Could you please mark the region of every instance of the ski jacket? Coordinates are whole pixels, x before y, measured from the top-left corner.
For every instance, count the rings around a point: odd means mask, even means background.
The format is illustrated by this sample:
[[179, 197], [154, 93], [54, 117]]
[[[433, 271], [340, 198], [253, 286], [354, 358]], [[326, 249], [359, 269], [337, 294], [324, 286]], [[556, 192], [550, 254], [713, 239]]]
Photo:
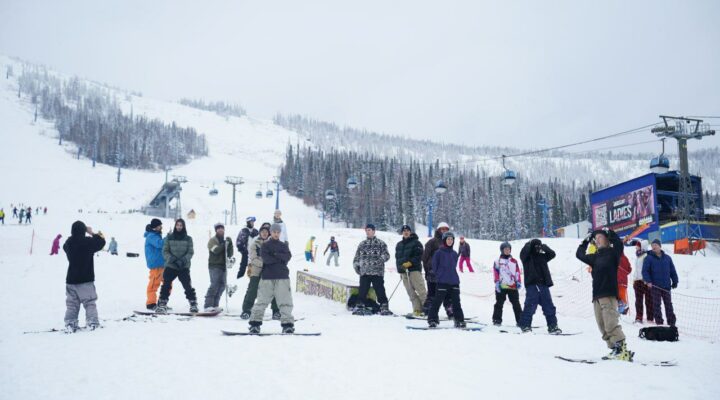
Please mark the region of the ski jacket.
[[363, 276], [363, 275], [384, 276], [385, 268], [385, 264], [390, 258], [387, 246], [384, 242], [376, 237], [363, 240], [358, 247], [353, 262], [354, 269], [357, 274]]
[[289, 279], [289, 270], [287, 265], [292, 256], [288, 244], [280, 240], [277, 240], [270, 238], [261, 247], [261, 256], [263, 264], [261, 275], [261, 279], [268, 280]]
[[258, 229], [248, 227], [244, 227], [240, 232], [236, 240], [236, 245], [238, 250], [243, 257], [248, 257], [248, 250], [252, 242], [259, 234]]
[[637, 257], [635, 261], [635, 266], [633, 270], [633, 280], [636, 281], [642, 281], [643, 279], [643, 265], [644, 261], [647, 256], [647, 252], [645, 251], [641, 251], [641, 252]]
[[[396, 266], [398, 273], [405, 273], [409, 271], [411, 272], [415, 271], [420, 272], [422, 271], [422, 264], [423, 246], [418, 237], [414, 232], [407, 239], [404, 238], [396, 244], [395, 254]], [[409, 268], [405, 268], [402, 264], [408, 262], [412, 264]]]
[[328, 244], [326, 248], [323, 253], [323, 255], [327, 253], [327, 252], [329, 249], [331, 253], [338, 253], [339, 255], [339, 248], [338, 244], [335, 240], [331, 240]]
[[470, 247], [469, 243], [466, 241], [459, 244], [459, 249], [458, 251], [460, 256], [468, 258], [470, 257]]
[[308, 252], [312, 253], [314, 244], [314, 240], [310, 240], [306, 243], [305, 250], [307, 252]]
[[147, 231], [144, 233], [145, 241], [145, 250], [146, 266], [150, 269], [161, 268], [165, 266], [165, 260], [163, 256], [163, 249], [164, 241], [159, 232], [151, 231]]
[[66, 280], [66, 284], [79, 284], [83, 283], [94, 282], [95, 278], [94, 273], [94, 254], [102, 249], [106, 243], [103, 237], [97, 234], [93, 234], [92, 237], [85, 236], [85, 227], [83, 223], [82, 230], [73, 226], [73, 234], [64, 243], [63, 248], [69, 262]]
[[628, 287], [628, 275], [632, 272], [632, 268], [630, 263], [628, 259], [624, 253], [621, 253], [620, 262], [618, 269], [618, 284], [622, 287]]
[[58, 234], [52, 243], [51, 252], [54, 253], [58, 252], [60, 247], [60, 242], [61, 236], [62, 235]]
[[676, 286], [679, 282], [677, 273], [672, 259], [662, 250], [660, 256], [658, 256], [652, 251], [648, 251], [647, 256], [644, 261], [642, 274], [644, 281], [666, 290], [670, 290], [672, 286]]
[[194, 253], [193, 242], [192, 238], [184, 232], [182, 233], [173, 232], [165, 238], [163, 249], [163, 254], [165, 261], [165, 267], [177, 270], [190, 269], [191, 265], [191, 259]]
[[108, 246], [108, 252], [112, 252], [111, 253], [115, 252], [115, 253], [117, 252], [117, 248], [118, 246], [116, 241], [115, 240], [111, 240]]
[[522, 282], [521, 279], [521, 273], [518, 261], [511, 256], [501, 255], [494, 263], [493, 268], [494, 280], [495, 284], [499, 282], [502, 289], [517, 289], [517, 284]]
[[226, 269], [227, 265], [227, 258], [233, 257], [233, 251], [232, 240], [229, 238], [218, 238], [216, 235], [210, 238], [207, 246], [209, 251], [208, 266], [211, 268], [215, 268]]
[[459, 285], [460, 281], [456, 268], [457, 266], [459, 255], [452, 247], [442, 246], [439, 250], [434, 253], [432, 260], [432, 266], [436, 279], [437, 283], [442, 284], [455, 285]]
[[263, 260], [261, 254], [262, 245], [267, 241], [262, 239], [261, 237], [257, 237], [251, 245], [249, 253], [249, 276], [253, 277], [257, 277], [261, 276], [262, 271], [263, 267]]
[[424, 250], [422, 257], [423, 268], [425, 272], [425, 277], [428, 282], [436, 282], [436, 278], [432, 266], [432, 260], [435, 253], [440, 247], [442, 243], [442, 235], [440, 231], [436, 230], [434, 234], [434, 237], [428, 240], [425, 245]]
[[608, 231], [609, 247], [602, 248], [598, 248], [594, 254], [585, 254], [589, 243], [586, 238], [578, 247], [576, 254], [576, 258], [591, 267], [592, 284], [593, 288], [592, 292], [593, 300], [605, 297], [618, 297], [618, 271], [623, 251], [623, 244], [621, 240], [613, 230]]
[[534, 239], [527, 242], [522, 249], [520, 253], [520, 257], [523, 264], [525, 285], [543, 285], [549, 287], [553, 287], [553, 281], [549, 269], [548, 262], [556, 257], [556, 253], [546, 245], [542, 244], [540, 253], [535, 249], [535, 245], [542, 243], [539, 239]]

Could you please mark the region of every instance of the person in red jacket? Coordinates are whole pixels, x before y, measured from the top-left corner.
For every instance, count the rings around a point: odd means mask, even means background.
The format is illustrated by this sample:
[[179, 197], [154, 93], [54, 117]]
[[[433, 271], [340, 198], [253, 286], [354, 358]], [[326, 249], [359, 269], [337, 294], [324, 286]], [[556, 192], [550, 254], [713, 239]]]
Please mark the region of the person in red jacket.
[[627, 257], [622, 253], [620, 260], [617, 273], [618, 289], [618, 313], [625, 315], [629, 312], [629, 306], [627, 294], [628, 280], [628, 275], [632, 272], [632, 268], [630, 263]]

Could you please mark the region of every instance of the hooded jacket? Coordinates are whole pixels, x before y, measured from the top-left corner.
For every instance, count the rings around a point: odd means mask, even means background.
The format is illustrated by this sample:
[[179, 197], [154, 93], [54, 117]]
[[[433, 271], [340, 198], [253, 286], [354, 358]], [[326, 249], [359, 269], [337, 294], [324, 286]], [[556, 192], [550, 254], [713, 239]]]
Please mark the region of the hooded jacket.
[[166, 267], [178, 270], [186, 269], [190, 269], [191, 265], [191, 259], [194, 253], [193, 242], [192, 238], [187, 233], [187, 228], [183, 220], [179, 219], [183, 224], [183, 230], [179, 232], [175, 230], [165, 238], [163, 249], [163, 254]]
[[438, 284], [459, 285], [460, 281], [456, 268], [459, 257], [458, 253], [451, 247], [444, 245], [435, 252], [432, 258], [432, 268]]
[[226, 269], [227, 265], [227, 258], [233, 257], [233, 246], [232, 241], [229, 237], [220, 239], [217, 235], [210, 238], [207, 246], [208, 248], [208, 266], [212, 268], [217, 268]]
[[423, 268], [425, 272], [425, 277], [428, 282], [436, 282], [436, 278], [432, 266], [432, 261], [434, 253], [441, 247], [442, 243], [442, 234], [439, 230], [435, 230], [434, 236], [426, 242], [423, 253], [422, 258]]
[[270, 238], [261, 247], [261, 255], [263, 266], [261, 274], [261, 278], [264, 280], [268, 280], [289, 279], [289, 270], [287, 265], [292, 256], [288, 244], [283, 241]]
[[163, 255], [163, 249], [164, 241], [160, 233], [152, 230], [148, 231], [144, 232], [145, 242], [145, 253], [146, 265], [148, 269], [153, 269], [165, 267], [165, 261]]
[[521, 274], [518, 261], [511, 256], [507, 256], [503, 254], [494, 262], [493, 269], [494, 281], [495, 283], [500, 282], [500, 287], [503, 289], [517, 289], [517, 284], [522, 282], [521, 279]]
[[539, 253], [534, 247], [542, 242], [538, 239], [533, 239], [525, 244], [520, 253], [520, 257], [524, 268], [524, 279], [526, 287], [530, 285], [543, 285], [549, 287], [553, 287], [553, 281], [549, 269], [548, 262], [556, 257], [556, 253], [543, 243]]
[[[411, 233], [408, 238], [404, 238], [396, 244], [395, 254], [396, 266], [398, 273], [405, 273], [409, 271], [411, 272], [415, 271], [420, 272], [422, 271], [422, 264], [423, 246], [416, 233]], [[406, 268], [401, 265], [407, 262], [411, 262], [412, 266]]]
[[71, 236], [64, 242], [63, 249], [67, 256], [69, 263], [66, 279], [66, 284], [79, 284], [83, 283], [94, 282], [95, 278], [94, 273], [94, 254], [102, 249], [106, 243], [103, 237], [97, 234], [93, 234], [92, 237], [86, 237], [87, 228], [82, 221], [77, 221], [72, 225]]
[[593, 288], [593, 300], [605, 297], [618, 297], [618, 270], [623, 252], [623, 244], [621, 240], [614, 231], [608, 231], [609, 246], [604, 248], [598, 248], [594, 254], [585, 254], [590, 241], [586, 239], [578, 246], [575, 257], [592, 268], [591, 275], [593, 280], [592, 284]]

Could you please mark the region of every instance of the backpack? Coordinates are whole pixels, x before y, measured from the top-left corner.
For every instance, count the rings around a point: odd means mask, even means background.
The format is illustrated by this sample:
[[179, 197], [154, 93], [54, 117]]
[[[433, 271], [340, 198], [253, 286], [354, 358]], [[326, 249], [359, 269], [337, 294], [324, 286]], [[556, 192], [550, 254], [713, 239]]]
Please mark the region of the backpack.
[[665, 341], [674, 342], [679, 340], [679, 335], [677, 327], [667, 327], [657, 326], [655, 327], [651, 327], [641, 328], [639, 331], [639, 337], [647, 340], [654, 341]]

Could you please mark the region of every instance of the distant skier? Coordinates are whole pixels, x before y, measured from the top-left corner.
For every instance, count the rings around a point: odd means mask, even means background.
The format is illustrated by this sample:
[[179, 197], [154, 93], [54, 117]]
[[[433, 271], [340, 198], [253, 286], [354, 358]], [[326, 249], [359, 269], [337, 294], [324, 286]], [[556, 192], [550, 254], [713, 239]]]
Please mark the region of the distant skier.
[[44, 207], [43, 214], [46, 215], [47, 213], [47, 207]]
[[331, 236], [330, 241], [324, 250], [323, 255], [330, 251], [330, 253], [327, 258], [326, 263], [327, 266], [330, 266], [330, 260], [334, 260], [335, 267], [339, 266], [338, 262], [339, 254], [339, 247], [336, 241], [334, 236]]
[[459, 249], [458, 251], [460, 255], [459, 264], [459, 268], [461, 273], [463, 273], [463, 264], [466, 264], [469, 272], [474, 273], [474, 270], [471, 264], [471, 260], [470, 245], [465, 240], [464, 236], [460, 236], [459, 245]]
[[[631, 361], [634, 353], [628, 350], [622, 328], [619, 322], [620, 315], [618, 311], [618, 270], [623, 252], [623, 242], [614, 231], [606, 229], [592, 232], [577, 248], [576, 257], [584, 263], [589, 265], [592, 277], [592, 294], [595, 318], [603, 339], [611, 350], [610, 354], [603, 358]], [[592, 239], [598, 250], [593, 254], [586, 254], [587, 248]]]
[[492, 320], [494, 325], [498, 326], [502, 325], [503, 308], [506, 298], [508, 298], [512, 306], [516, 324], [520, 326], [522, 310], [519, 299], [519, 292], [522, 286], [521, 274], [518, 261], [511, 256], [512, 248], [509, 242], [505, 242], [500, 245], [501, 256], [494, 262], [493, 269], [496, 295], [495, 296], [496, 300]]
[[4, 225], [5, 215], [4, 209], [1, 209], [0, 207], [0, 223], [1, 221], [3, 226]]
[[[270, 238], [270, 224], [264, 222], [259, 231], [259, 235], [250, 246], [249, 253], [249, 260], [248, 271], [249, 281], [243, 302], [242, 309], [241, 318], [246, 320], [250, 318], [252, 309], [256, 300], [258, 293], [258, 289], [261, 278], [263, 266], [263, 260], [261, 254], [262, 245]], [[280, 320], [281, 316], [274, 296], [271, 303], [272, 314], [274, 320]]]
[[112, 255], [118, 255], [118, 246], [117, 242], [114, 237], [111, 237], [111, 240], [109, 244], [108, 245], [108, 252]]
[[146, 301], [146, 308], [150, 310], [155, 310], [157, 306], [157, 293], [162, 283], [165, 266], [165, 261], [163, 255], [163, 251], [164, 241], [162, 237], [162, 221], [154, 217], [150, 224], [146, 225], [144, 236], [145, 240], [144, 250], [145, 252], [146, 265], [149, 270]]
[[62, 234], [58, 234], [52, 243], [51, 251], [50, 255], [56, 255], [59, 253], [60, 243], [60, 239], [62, 238]]
[[292, 292], [289, 276], [288, 264], [292, 256], [288, 244], [281, 240], [283, 226], [276, 223], [271, 226], [271, 238], [261, 246], [261, 257], [263, 261], [263, 265], [257, 298], [252, 309], [249, 327], [250, 333], [259, 333], [262, 325], [264, 312], [270, 302], [275, 298], [280, 311], [282, 332], [288, 334], [294, 333], [294, 318], [292, 314], [293, 307]]
[[223, 223], [218, 223], [214, 225], [215, 235], [209, 239], [207, 247], [209, 252], [208, 264], [210, 279], [210, 285], [205, 296], [204, 311], [208, 312], [223, 311], [219, 307], [219, 303], [227, 284], [227, 259], [233, 256], [233, 245], [232, 241], [229, 237], [225, 238], [225, 229]]
[[671, 295], [671, 290], [677, 288], [679, 280], [672, 258], [663, 251], [661, 241], [656, 239], [651, 242], [652, 250], [648, 252], [643, 264], [643, 279], [652, 292], [654, 318], [657, 325], [663, 325], [663, 321], [661, 303], [664, 303], [666, 313], [667, 321], [670, 326], [676, 326], [676, 318], [673, 307]]
[[21, 208], [19, 214], [19, 224], [22, 224], [25, 217], [25, 209], [23, 208]]
[[13, 218], [18, 218], [18, 209], [17, 207], [13, 207]]
[[[442, 234], [450, 230], [448, 223], [440, 222], [435, 230], [434, 237], [428, 240], [425, 245], [422, 258], [423, 268], [425, 272], [425, 279], [427, 283], [427, 295], [425, 303], [423, 307], [425, 315], [429, 313], [430, 304], [434, 298], [437, 285], [436, 278], [432, 268], [432, 258], [434, 254], [442, 245]], [[449, 299], [446, 299], [443, 303], [448, 319], [453, 319], [453, 313], [451, 303]]]
[[628, 298], [627, 294], [628, 280], [628, 275], [632, 272], [632, 268], [628, 259], [624, 254], [621, 254], [620, 261], [618, 268], [617, 274], [618, 288], [618, 309], [619, 313], [624, 315], [628, 313], [629, 309]]
[[187, 233], [185, 221], [181, 219], [176, 220], [173, 232], [166, 237], [163, 247], [163, 254], [165, 262], [165, 269], [163, 273], [163, 281], [160, 293], [160, 297], [156, 311], [158, 313], [166, 313], [168, 301], [172, 284], [175, 278], [178, 278], [183, 286], [186, 298], [190, 305], [189, 312], [194, 313], [199, 312], [195, 290], [192, 286], [190, 273], [191, 261], [194, 252], [192, 239]]
[[371, 286], [374, 288], [377, 299], [380, 304], [380, 315], [392, 315], [389, 306], [384, 285], [385, 264], [390, 258], [387, 246], [384, 242], [376, 237], [376, 230], [374, 224], [367, 224], [365, 228], [366, 235], [366, 239], [361, 242], [358, 247], [353, 262], [353, 266], [356, 273], [360, 276], [359, 290], [358, 297], [353, 312], [354, 315], [367, 315], [371, 313], [366, 308], [367, 295]]
[[[66, 278], [66, 310], [64, 321], [67, 333], [74, 333], [78, 328], [78, 317], [81, 303], [85, 310], [86, 318], [86, 325], [89, 330], [94, 330], [100, 325], [96, 305], [97, 295], [94, 283], [95, 278], [94, 271], [94, 254], [102, 249], [105, 245], [105, 239], [99, 234], [94, 234], [92, 228], [87, 226], [81, 221], [77, 221], [72, 224], [71, 231], [71, 237], [65, 241], [63, 248], [69, 262]], [[87, 237], [88, 233], [92, 237]]]
[[282, 231], [279, 239], [287, 244], [289, 244], [289, 237], [287, 231], [287, 227], [285, 223], [283, 222], [282, 217], [282, 212], [278, 209], [277, 208], [274, 212], [273, 220], [273, 224], [278, 224], [282, 227]]
[[315, 240], [315, 236], [311, 236], [307, 243], [306, 242], [305, 253], [305, 260], [308, 262], [314, 262], [313, 249]]
[[456, 267], [458, 262], [459, 254], [453, 249], [454, 239], [454, 234], [449, 231], [442, 234], [442, 247], [433, 255], [432, 264], [433, 271], [436, 277], [437, 285], [436, 293], [432, 301], [430, 310], [428, 316], [428, 325], [432, 328], [437, 327], [439, 323], [439, 319], [438, 312], [442, 303], [448, 298], [452, 305], [454, 322], [455, 328], [465, 328], [466, 324], [460, 300], [460, 282]]
[[413, 307], [413, 315], [418, 316], [424, 315], [423, 306], [427, 297], [427, 291], [422, 274], [422, 264], [421, 260], [423, 252], [423, 246], [418, 237], [409, 225], [404, 225], [401, 230], [402, 234], [402, 238], [397, 244], [395, 250], [395, 255], [396, 267]]
[[248, 258], [248, 248], [258, 235], [258, 230], [253, 227], [256, 219], [253, 215], [246, 218], [246, 225], [240, 232], [236, 240], [236, 244], [238, 251], [241, 255], [240, 266], [237, 276], [237, 280], [241, 278], [245, 275], [249, 259]]
[[[650, 290], [643, 280], [643, 265], [644, 261], [647, 256], [647, 250], [648, 245], [646, 240], [636, 240], [635, 243], [636, 255], [635, 266], [633, 270], [633, 286], [635, 297], [635, 308], [636, 314], [635, 319], [635, 323], [643, 323], [643, 315], [647, 316], [647, 321], [653, 321], [654, 317], [653, 308], [653, 302]], [[643, 302], [645, 305], [645, 310], [643, 310]]]
[[32, 212], [32, 208], [30, 207], [28, 207], [26, 214], [26, 223], [29, 224], [31, 223]]
[[521, 316], [520, 322], [520, 326], [523, 332], [530, 332], [534, 313], [539, 305], [541, 306], [546, 320], [548, 332], [552, 334], [557, 334], [562, 333], [557, 324], [556, 309], [552, 301], [550, 289], [553, 285], [552, 278], [549, 269], [548, 262], [557, 256], [555, 252], [537, 238], [529, 241], [525, 244], [520, 253], [520, 257], [524, 267], [524, 277], [526, 292], [525, 302]]

